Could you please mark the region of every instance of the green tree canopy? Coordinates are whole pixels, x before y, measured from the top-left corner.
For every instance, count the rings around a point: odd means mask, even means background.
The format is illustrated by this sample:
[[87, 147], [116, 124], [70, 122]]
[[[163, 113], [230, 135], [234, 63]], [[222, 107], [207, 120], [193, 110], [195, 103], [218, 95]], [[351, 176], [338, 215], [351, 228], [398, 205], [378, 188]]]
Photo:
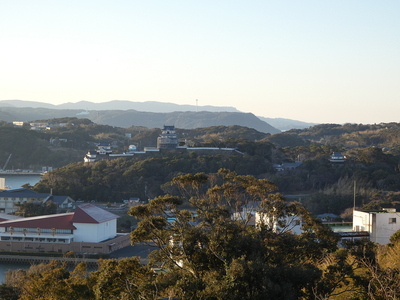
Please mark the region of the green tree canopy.
[[[287, 203], [281, 195], [276, 193], [276, 186], [271, 182], [249, 176], [242, 176], [225, 169], [213, 174], [188, 174], [174, 178], [171, 183], [182, 192], [178, 195], [166, 195], [155, 198], [146, 205], [142, 205], [132, 208], [130, 213], [140, 220], [138, 227], [132, 233], [132, 242], [146, 242], [157, 246], [158, 250], [151, 252], [151, 263], [162, 267], [168, 271], [158, 280], [167, 294], [183, 299], [291, 299], [308, 298], [317, 293], [323, 294], [330, 293], [338, 286], [337, 278], [333, 281], [333, 266], [338, 274], [350, 274], [352, 270], [344, 268], [347, 264], [344, 258], [330, 261], [331, 268], [321, 269], [314, 263], [336, 251], [338, 239], [330, 230], [317, 221], [297, 202]], [[295, 217], [302, 221], [302, 233], [297, 235], [292, 233], [285, 219]], [[261, 222], [254, 227], [248, 225], [255, 205], [261, 214]], [[247, 207], [246, 213], [238, 218], [232, 218], [232, 213], [240, 212], [243, 206]], [[179, 209], [179, 204], [188, 201], [192, 206], [188, 209]], [[338, 281], [345, 284], [344, 277]]]

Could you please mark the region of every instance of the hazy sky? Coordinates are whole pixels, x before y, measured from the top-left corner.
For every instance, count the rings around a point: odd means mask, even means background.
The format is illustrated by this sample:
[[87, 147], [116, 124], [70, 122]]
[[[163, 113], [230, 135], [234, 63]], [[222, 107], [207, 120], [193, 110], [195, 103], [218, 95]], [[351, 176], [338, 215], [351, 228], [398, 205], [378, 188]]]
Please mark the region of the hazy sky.
[[374, 123], [400, 121], [400, 1], [303, 0], [201, 1], [180, 0], [145, 1], [31, 0], [0, 0], [0, 100], [18, 99], [46, 102], [56, 104], [81, 101], [103, 102], [111, 100], [156, 101], [184, 104], [202, 105], [233, 106], [242, 111], [266, 117], [280, 117], [320, 123]]

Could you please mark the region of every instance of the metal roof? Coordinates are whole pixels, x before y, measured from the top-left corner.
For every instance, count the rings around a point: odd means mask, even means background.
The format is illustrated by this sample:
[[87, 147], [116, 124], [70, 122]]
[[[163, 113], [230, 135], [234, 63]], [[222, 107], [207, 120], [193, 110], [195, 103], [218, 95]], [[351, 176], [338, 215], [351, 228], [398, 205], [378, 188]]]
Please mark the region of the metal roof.
[[101, 223], [105, 222], [119, 218], [119, 216], [104, 210], [92, 204], [89, 203], [78, 206], [76, 209], [72, 221], [74, 223]]
[[0, 227], [28, 228], [37, 228], [50, 229], [54, 228], [59, 229], [69, 229], [71, 230], [76, 229], [73, 225], [71, 221], [73, 217], [74, 213], [66, 213], [62, 214], [44, 215], [41, 216], [31, 217], [0, 222]]

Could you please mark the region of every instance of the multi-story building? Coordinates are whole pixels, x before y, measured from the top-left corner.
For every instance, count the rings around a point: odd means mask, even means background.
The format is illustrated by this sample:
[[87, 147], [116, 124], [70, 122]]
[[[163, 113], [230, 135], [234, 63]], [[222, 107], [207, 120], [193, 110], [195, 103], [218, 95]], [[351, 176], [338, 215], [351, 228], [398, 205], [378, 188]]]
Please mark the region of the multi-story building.
[[51, 252], [64, 253], [69, 251], [73, 251], [79, 253], [109, 253], [120, 248], [130, 245], [130, 241], [129, 234], [117, 234], [117, 225], [116, 221], [118, 216], [102, 209], [94, 205], [87, 203], [77, 207], [75, 212], [40, 216], [34, 217], [13, 219], [0, 222], [0, 251], [46, 252]]
[[353, 210], [353, 232], [368, 232], [371, 241], [377, 243], [382, 244], [386, 244], [390, 242], [390, 238], [396, 231], [400, 230], [400, 212], [396, 212], [396, 209], [383, 209], [385, 210], [373, 211], [363, 211]]
[[157, 148], [160, 149], [176, 149], [178, 146], [178, 138], [176, 134], [175, 127], [173, 126], [165, 126], [164, 124], [164, 127], [160, 136], [158, 137], [157, 142]]
[[38, 193], [34, 191], [24, 188], [19, 188], [17, 189], [13, 189], [5, 190], [0, 192], [0, 213], [5, 213], [9, 214], [14, 213], [17, 209], [16, 203], [32, 202], [41, 204], [50, 201], [58, 205], [58, 209], [70, 209], [74, 208], [74, 200], [68, 196], [56, 196], [51, 193]]

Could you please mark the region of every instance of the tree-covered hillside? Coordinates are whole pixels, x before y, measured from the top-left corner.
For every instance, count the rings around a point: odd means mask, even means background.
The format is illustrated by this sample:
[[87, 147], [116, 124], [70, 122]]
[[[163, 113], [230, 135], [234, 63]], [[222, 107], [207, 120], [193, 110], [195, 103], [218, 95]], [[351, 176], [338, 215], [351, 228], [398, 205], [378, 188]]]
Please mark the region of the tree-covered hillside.
[[310, 127], [306, 129], [294, 129], [281, 133], [273, 135], [267, 139], [280, 147], [292, 147], [308, 145], [312, 143], [333, 145], [338, 147], [353, 148], [362, 148], [375, 146], [381, 148], [386, 147], [393, 148], [397, 151], [400, 144], [400, 123], [381, 123], [379, 124], [364, 125], [362, 124], [346, 124], [342, 125], [336, 124], [322, 124]]
[[[195, 153], [186, 153], [172, 152], [165, 154], [108, 160], [104, 160], [94, 163], [75, 163], [53, 171], [44, 175], [39, 183], [34, 186], [35, 191], [44, 192], [52, 189], [55, 194], [68, 195], [75, 199], [90, 200], [94, 199], [98, 201], [109, 202], [120, 202], [131, 197], [139, 197], [144, 200], [163, 194], [162, 186], [178, 174], [204, 172], [215, 172], [221, 168], [228, 168], [241, 174], [250, 174], [259, 175], [273, 171], [271, 162], [266, 158], [259, 155], [233, 154], [199, 155]], [[263, 149], [267, 152], [272, 149]]]
[[[128, 151], [129, 145], [134, 144], [140, 150], [146, 147], [156, 147], [157, 138], [161, 132], [161, 128], [148, 128], [135, 126], [124, 128], [96, 124], [87, 119], [69, 118], [57, 118], [53, 119], [37, 120], [36, 121], [55, 125], [43, 131], [30, 130], [28, 125], [18, 128], [4, 122], [0, 124], [0, 169], [11, 153], [13, 157], [8, 166], [9, 169], [23, 169], [30, 168], [39, 169], [43, 166], [50, 166], [56, 168], [72, 163], [82, 161], [85, 153], [96, 148], [95, 144], [101, 142], [113, 143], [113, 153], [122, 153]], [[187, 130], [177, 128], [177, 133], [180, 138], [180, 143], [186, 143], [190, 145], [206, 145], [216, 147], [238, 147], [239, 144], [246, 148], [247, 141], [261, 140], [269, 135], [250, 128], [238, 126], [217, 126], [212, 127]]]
[[[132, 127], [124, 128], [95, 124], [88, 119], [62, 118], [41, 121], [63, 124], [44, 131], [37, 132], [23, 128], [15, 128], [4, 122], [0, 128], [1, 137], [0, 158], [4, 163], [12, 152], [12, 157], [8, 167], [19, 168], [47, 165], [55, 167], [64, 167], [45, 176], [37, 189], [49, 191], [51, 187], [60, 193], [69, 195], [76, 199], [96, 199], [106, 201], [119, 201], [129, 196], [139, 196], [144, 199], [153, 197], [163, 192], [162, 185], [177, 173], [204, 172], [214, 172], [220, 168], [228, 168], [242, 174], [247, 174], [269, 179], [277, 184], [280, 191], [286, 194], [310, 194], [307, 205], [314, 213], [327, 212], [341, 213], [353, 204], [354, 192], [354, 185], [357, 186], [356, 205], [362, 206], [389, 202], [395, 206], [400, 190], [399, 161], [400, 125], [396, 123], [371, 125], [344, 124], [322, 124], [302, 130], [295, 130], [273, 135], [262, 133], [250, 128], [238, 126], [216, 126], [192, 129], [176, 129], [180, 144], [191, 146], [222, 147], [235, 148], [244, 155], [231, 156], [186, 154], [179, 152], [149, 156], [136, 156], [132, 159], [102, 162], [90, 166], [81, 163], [86, 151], [95, 149], [95, 143], [102, 142], [113, 143], [113, 152], [120, 153], [127, 151], [129, 145], [134, 144], [140, 150], [146, 147], [154, 147], [161, 130], [157, 128]], [[302, 162], [300, 166], [291, 171], [277, 172], [272, 165], [295, 161]], [[328, 160], [332, 152], [340, 152], [347, 156], [347, 161], [342, 165], [332, 165]]]

